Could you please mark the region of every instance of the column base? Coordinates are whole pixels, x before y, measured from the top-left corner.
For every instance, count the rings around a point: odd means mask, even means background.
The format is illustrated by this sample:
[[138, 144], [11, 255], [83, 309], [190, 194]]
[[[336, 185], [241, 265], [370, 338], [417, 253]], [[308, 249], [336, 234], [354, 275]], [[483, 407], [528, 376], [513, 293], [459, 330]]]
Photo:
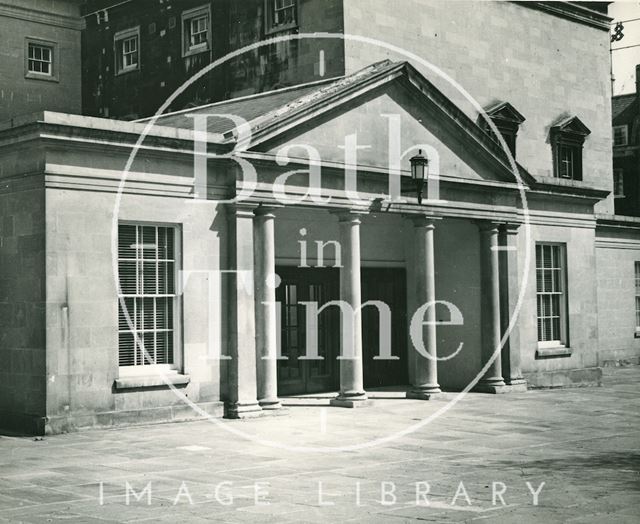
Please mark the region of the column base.
[[260, 400], [259, 402], [259, 406], [264, 410], [276, 410], [282, 408], [282, 405], [279, 399], [275, 398], [277, 399], [268, 399]]
[[411, 399], [425, 400], [429, 400], [433, 396], [442, 393], [439, 384], [436, 384], [413, 387], [406, 392], [406, 398]]
[[374, 403], [368, 398], [365, 392], [355, 395], [340, 395], [330, 400], [330, 405], [337, 407], [353, 408], [366, 407], [370, 406]]
[[257, 417], [263, 415], [263, 410], [257, 402], [248, 404], [238, 403], [230, 403], [225, 406], [225, 413], [223, 417], [233, 419], [240, 419]]
[[437, 396], [437, 395], [442, 392], [438, 391], [429, 392], [421, 391], [406, 391], [406, 399], [425, 400], [430, 400], [433, 396]]
[[507, 386], [510, 388], [510, 392], [524, 392], [528, 391], [527, 381], [523, 378], [517, 378], [519, 379], [514, 379], [507, 382]]
[[506, 393], [510, 391], [509, 386], [506, 385], [503, 379], [499, 378], [491, 378], [489, 379], [483, 379], [472, 389], [476, 392], [496, 394]]

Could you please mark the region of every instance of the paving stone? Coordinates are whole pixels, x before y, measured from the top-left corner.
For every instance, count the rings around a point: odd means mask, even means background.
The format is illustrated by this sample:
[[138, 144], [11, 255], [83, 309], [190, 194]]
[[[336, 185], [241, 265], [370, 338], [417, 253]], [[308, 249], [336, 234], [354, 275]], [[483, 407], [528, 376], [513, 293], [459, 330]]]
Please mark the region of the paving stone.
[[[394, 398], [378, 399], [375, 408], [363, 408], [357, 412], [320, 406], [292, 406], [287, 415], [243, 421], [201, 421], [92, 431], [53, 436], [37, 442], [30, 439], [0, 437], [0, 522], [283, 522], [430, 522], [553, 523], [638, 522], [640, 467], [640, 428], [638, 383], [640, 368], [627, 368], [606, 373], [603, 386], [576, 390], [535, 391], [514, 395], [469, 395], [442, 416], [412, 432], [389, 439], [391, 433], [404, 431], [445, 405], [448, 399], [425, 402]], [[428, 506], [416, 505], [416, 482], [429, 482]], [[127, 483], [139, 495], [146, 486], [151, 485], [151, 503], [131, 497], [126, 504]], [[267, 491], [268, 506], [255, 505], [256, 482]], [[276, 448], [226, 431], [229, 427], [281, 446]], [[230, 492], [234, 503], [225, 505], [215, 498], [216, 486], [225, 481], [221, 497]], [[494, 482], [506, 485], [505, 506], [493, 496]], [[290, 447], [340, 447], [353, 446], [343, 451], [300, 451]], [[382, 505], [383, 491], [393, 485], [394, 503]], [[536, 506], [526, 482], [535, 488], [544, 483]], [[326, 409], [327, 433], [320, 432], [320, 409]], [[461, 493], [451, 505], [462, 483], [472, 503], [470, 507]], [[376, 445], [369, 445], [372, 438], [388, 439]]]

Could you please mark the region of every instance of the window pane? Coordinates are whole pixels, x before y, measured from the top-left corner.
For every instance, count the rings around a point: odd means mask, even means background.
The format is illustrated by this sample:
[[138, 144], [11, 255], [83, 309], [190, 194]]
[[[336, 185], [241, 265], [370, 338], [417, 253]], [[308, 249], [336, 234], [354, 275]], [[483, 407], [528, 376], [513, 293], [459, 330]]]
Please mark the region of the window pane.
[[563, 332], [562, 328], [565, 314], [563, 310], [564, 299], [563, 292], [563, 251], [561, 245], [541, 244], [536, 244], [536, 279], [537, 299], [538, 341], [561, 341]]
[[[119, 325], [122, 353], [119, 360], [121, 366], [140, 365], [159, 363], [169, 364], [173, 362], [174, 261], [157, 260], [158, 252], [174, 254], [173, 242], [176, 236], [171, 228], [150, 226], [120, 225], [119, 230], [118, 246], [119, 254], [119, 277], [123, 295], [138, 295], [134, 297], [124, 297], [124, 309], [119, 302]], [[133, 348], [136, 334], [147, 353], [144, 357], [141, 344]], [[157, 297], [158, 292], [170, 296], [164, 297]], [[125, 312], [131, 317], [131, 325], [127, 320]]]

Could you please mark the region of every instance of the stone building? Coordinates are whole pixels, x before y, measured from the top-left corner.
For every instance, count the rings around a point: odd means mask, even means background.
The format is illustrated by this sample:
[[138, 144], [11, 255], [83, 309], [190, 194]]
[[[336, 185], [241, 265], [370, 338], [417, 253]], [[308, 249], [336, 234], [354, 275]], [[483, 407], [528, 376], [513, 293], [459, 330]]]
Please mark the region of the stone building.
[[[367, 388], [394, 386], [407, 391], [407, 397], [429, 399], [441, 390], [501, 393], [524, 388], [599, 383], [602, 365], [638, 358], [640, 231], [635, 221], [614, 216], [608, 21], [600, 3], [494, 2], [403, 2], [339, 1], [342, 39], [328, 34], [304, 45], [326, 61], [325, 75], [311, 73], [274, 90], [260, 85], [250, 94], [131, 122], [47, 112], [0, 125], [0, 235], [2, 351], [0, 374], [0, 424], [4, 429], [51, 433], [86, 427], [210, 416], [245, 417], [279, 409], [281, 395], [340, 390], [334, 406], [366, 405]], [[98, 37], [122, 43], [122, 63], [135, 67], [148, 51], [142, 35], [164, 30], [163, 22], [148, 20], [132, 33], [109, 14], [110, 29]], [[284, 17], [283, 28], [294, 42], [303, 10], [318, 0], [275, 1], [274, 9], [296, 8], [299, 18]], [[428, 174], [420, 200], [410, 158], [417, 168], [428, 160]], [[163, 101], [158, 100], [122, 115], [152, 115]], [[362, 313], [353, 317], [328, 302], [337, 300]], [[343, 58], [329, 74], [331, 55]], [[193, 45], [214, 46], [207, 35]], [[198, 22], [181, 28], [208, 28]], [[95, 107], [109, 107], [109, 96]]]
[[[83, 43], [83, 114], [131, 120], [152, 115], [177, 88], [205, 66], [233, 51], [271, 37], [314, 32], [343, 33], [342, 0], [311, 1], [217, 0], [141, 0], [131, 1], [109, 0], [86, 0], [83, 9], [86, 28]], [[171, 109], [179, 109], [344, 74], [343, 48], [338, 41], [290, 40], [249, 50], [222, 65], [195, 83], [171, 105]], [[124, 58], [123, 45], [131, 46]]]
[[2, 50], [0, 65], [0, 122], [13, 117], [46, 109], [71, 113], [81, 113], [81, 66], [80, 51], [82, 20], [80, 16], [81, 0], [61, 0], [54, 3], [41, 0], [0, 1], [0, 33], [2, 37]]
[[636, 68], [636, 89], [635, 93], [614, 96], [612, 100], [613, 134], [613, 157], [615, 214], [640, 217], [640, 63]]

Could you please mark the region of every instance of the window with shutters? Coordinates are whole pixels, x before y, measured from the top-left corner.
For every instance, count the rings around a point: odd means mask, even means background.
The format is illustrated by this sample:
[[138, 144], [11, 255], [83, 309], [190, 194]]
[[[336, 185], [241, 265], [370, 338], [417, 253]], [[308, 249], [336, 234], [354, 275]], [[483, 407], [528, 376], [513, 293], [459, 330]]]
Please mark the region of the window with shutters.
[[176, 369], [179, 363], [177, 321], [179, 312], [175, 284], [178, 267], [177, 246], [178, 229], [174, 227], [139, 224], [121, 224], [118, 229], [119, 331], [119, 365], [122, 371], [151, 372], [162, 369]]
[[556, 347], [567, 346], [567, 316], [566, 311], [567, 305], [565, 255], [565, 246], [561, 244], [538, 243], [536, 247], [536, 270], [538, 347]]

